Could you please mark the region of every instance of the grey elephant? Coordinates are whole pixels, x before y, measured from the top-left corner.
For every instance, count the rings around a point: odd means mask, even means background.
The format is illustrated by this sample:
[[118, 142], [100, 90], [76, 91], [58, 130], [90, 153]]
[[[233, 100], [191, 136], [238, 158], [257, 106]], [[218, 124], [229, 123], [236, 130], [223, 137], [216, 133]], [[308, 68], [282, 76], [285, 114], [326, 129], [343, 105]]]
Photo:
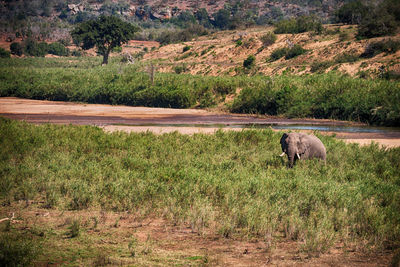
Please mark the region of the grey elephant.
[[280, 140], [281, 145], [283, 153], [279, 156], [283, 157], [286, 153], [288, 157], [288, 164], [289, 168], [292, 168], [296, 161], [302, 159], [318, 158], [326, 161], [326, 149], [320, 139], [313, 135], [309, 135], [301, 133], [284, 133]]

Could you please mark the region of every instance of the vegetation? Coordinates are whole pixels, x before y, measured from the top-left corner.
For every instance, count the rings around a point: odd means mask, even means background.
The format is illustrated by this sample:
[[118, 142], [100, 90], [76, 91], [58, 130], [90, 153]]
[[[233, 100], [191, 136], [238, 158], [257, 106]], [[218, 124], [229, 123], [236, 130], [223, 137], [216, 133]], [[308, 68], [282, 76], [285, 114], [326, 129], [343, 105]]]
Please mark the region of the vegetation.
[[277, 36], [272, 32], [268, 32], [268, 33], [260, 37], [261, 42], [262, 42], [264, 47], [267, 47], [271, 45], [276, 42]]
[[115, 16], [101, 16], [96, 20], [91, 20], [80, 24], [70, 33], [75, 43], [85, 50], [96, 47], [99, 54], [103, 56], [103, 64], [108, 64], [108, 58], [111, 51], [116, 47], [118, 47], [132, 39], [134, 35], [139, 29], [131, 24], [126, 22]]
[[254, 55], [250, 55], [244, 60], [243, 65], [243, 67], [248, 69], [252, 69], [250, 68], [254, 67], [256, 58], [255, 57]]
[[350, 78], [333, 73], [322, 75], [317, 75], [301, 77], [287, 76], [282, 76], [264, 80], [264, 84], [257, 87], [244, 88], [239, 95], [234, 101], [230, 110], [233, 112], [246, 113], [254, 113], [274, 115], [283, 115], [291, 117], [305, 117], [326, 118], [367, 122], [371, 124], [392, 125], [400, 125], [400, 110], [398, 104], [400, 100], [400, 86], [398, 82], [391, 82], [380, 80], [375, 81]]
[[323, 29], [321, 21], [316, 17], [314, 16], [300, 16], [298, 17], [280, 21], [275, 24], [276, 28], [275, 27], [274, 33], [279, 34], [286, 33], [290, 33], [294, 34], [299, 33], [310, 31], [314, 31], [318, 33], [321, 33]]
[[0, 48], [0, 58], [10, 58], [10, 52], [2, 48]]
[[386, 0], [376, 3], [372, 1], [371, 3], [356, 0], [343, 4], [336, 12], [336, 17], [337, 21], [349, 24], [359, 24], [357, 36], [360, 38], [369, 38], [394, 34], [400, 24], [400, 2], [395, 0]]
[[187, 65], [178, 65], [176, 71], [180, 75], [169, 73], [157, 73], [152, 81], [148, 74], [141, 65], [121, 65], [120, 59], [116, 57], [115, 62], [106, 67], [99, 67], [99, 58], [70, 59], [66, 58], [51, 59], [33, 58], [22, 58], [2, 59], [0, 63], [0, 96], [14, 96], [26, 98], [97, 103], [120, 104], [138, 106], [186, 108], [199, 106], [208, 107], [224, 101], [226, 95], [235, 93], [238, 88], [243, 88], [229, 109], [233, 112], [278, 115], [294, 117], [313, 117], [360, 121], [378, 125], [400, 126], [400, 112], [399, 108], [400, 84], [395, 81], [357, 79], [335, 73], [307, 76], [279, 76], [272, 78], [262, 76], [214, 77], [183, 74], [187, 69]]
[[[32, 125], [1, 118], [0, 129], [0, 168], [3, 178], [0, 184], [0, 200], [3, 206], [20, 200], [29, 201], [40, 201], [62, 210], [100, 209], [104, 211], [129, 211], [140, 214], [151, 214], [163, 217], [175, 223], [187, 223], [196, 232], [211, 231], [225, 238], [236, 237], [267, 239], [272, 242], [283, 237], [298, 242], [299, 249], [311, 253], [322, 253], [338, 242], [347, 245], [356, 243], [358, 247], [376, 249], [397, 247], [400, 238], [399, 202], [400, 152], [399, 148], [386, 150], [374, 145], [363, 147], [356, 145], [347, 145], [330, 137], [320, 136], [328, 151], [326, 165], [313, 160], [301, 162], [292, 169], [286, 168], [285, 160], [279, 157], [280, 151], [279, 140], [282, 134], [268, 130], [248, 130], [240, 132], [227, 132], [219, 131], [213, 135], [198, 134], [191, 136], [174, 133], [157, 136], [150, 133], [105, 133], [99, 128], [87, 126]], [[70, 219], [67, 237], [74, 238], [84, 235], [89, 226]], [[7, 234], [1, 231], [0, 236], [5, 240]], [[41, 241], [49, 242], [49, 238], [45, 237]], [[132, 244], [129, 250], [136, 250]]]
[[287, 47], [278, 48], [272, 51], [269, 61], [275, 61], [283, 57], [287, 60], [298, 56], [304, 54], [307, 50], [301, 47], [301, 46], [297, 44], [292, 47], [291, 48]]
[[391, 39], [385, 39], [387, 40], [383, 40], [369, 43], [365, 49], [365, 50], [361, 55], [361, 57], [367, 58], [371, 58], [381, 53], [392, 54], [396, 53], [400, 48], [400, 41], [395, 41]]

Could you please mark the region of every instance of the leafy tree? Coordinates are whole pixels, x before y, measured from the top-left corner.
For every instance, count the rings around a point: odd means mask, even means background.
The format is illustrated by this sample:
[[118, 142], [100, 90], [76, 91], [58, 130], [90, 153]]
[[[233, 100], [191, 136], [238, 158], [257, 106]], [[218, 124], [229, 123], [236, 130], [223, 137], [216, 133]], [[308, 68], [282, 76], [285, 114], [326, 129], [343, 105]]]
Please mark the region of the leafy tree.
[[369, 38], [383, 36], [390, 35], [394, 34], [397, 28], [396, 22], [393, 16], [384, 9], [382, 8], [378, 8], [380, 9], [369, 12], [362, 20], [359, 26], [358, 30], [357, 37], [364, 38], [364, 37]]
[[213, 15], [214, 19], [214, 24], [217, 28], [224, 29], [228, 29], [230, 28], [231, 20], [231, 15], [229, 11], [225, 9], [221, 9]]
[[107, 64], [108, 62], [109, 55], [112, 49], [125, 43], [132, 39], [134, 35], [139, 29], [139, 28], [114, 16], [100, 16], [98, 19], [85, 22], [78, 25], [75, 28], [71, 33], [73, 39], [75, 44], [79, 45], [82, 49], [87, 50], [96, 47], [99, 54], [103, 55], [103, 64]]
[[359, 0], [355, 0], [347, 3], [340, 7], [335, 13], [336, 18], [337, 22], [340, 22], [348, 24], [358, 24], [360, 23], [362, 18], [368, 13], [368, 7], [365, 5]]

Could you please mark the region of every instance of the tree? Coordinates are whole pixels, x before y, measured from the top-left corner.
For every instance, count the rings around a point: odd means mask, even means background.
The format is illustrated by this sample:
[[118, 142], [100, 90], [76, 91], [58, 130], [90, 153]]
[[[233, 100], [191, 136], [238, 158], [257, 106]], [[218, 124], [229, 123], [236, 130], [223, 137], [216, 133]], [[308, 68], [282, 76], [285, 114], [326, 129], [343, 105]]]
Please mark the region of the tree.
[[101, 16], [97, 19], [84, 22], [76, 26], [74, 30], [70, 32], [75, 44], [79, 45], [82, 49], [87, 50], [96, 47], [99, 54], [103, 55], [103, 64], [107, 64], [108, 62], [109, 55], [112, 49], [125, 43], [132, 39], [135, 33], [139, 31], [139, 28], [114, 16]]

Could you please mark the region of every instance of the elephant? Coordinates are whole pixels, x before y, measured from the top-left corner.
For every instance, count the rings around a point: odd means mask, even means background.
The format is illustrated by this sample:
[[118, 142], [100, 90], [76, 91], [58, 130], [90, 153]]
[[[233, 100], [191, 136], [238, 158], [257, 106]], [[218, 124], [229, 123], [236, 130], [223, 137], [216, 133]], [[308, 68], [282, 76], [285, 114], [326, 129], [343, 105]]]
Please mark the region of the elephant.
[[294, 133], [284, 133], [280, 140], [281, 147], [283, 152], [280, 156], [283, 157], [286, 153], [288, 157], [288, 167], [292, 168], [296, 161], [302, 159], [318, 158], [326, 161], [326, 148], [318, 137], [311, 135], [300, 133], [292, 132]]

